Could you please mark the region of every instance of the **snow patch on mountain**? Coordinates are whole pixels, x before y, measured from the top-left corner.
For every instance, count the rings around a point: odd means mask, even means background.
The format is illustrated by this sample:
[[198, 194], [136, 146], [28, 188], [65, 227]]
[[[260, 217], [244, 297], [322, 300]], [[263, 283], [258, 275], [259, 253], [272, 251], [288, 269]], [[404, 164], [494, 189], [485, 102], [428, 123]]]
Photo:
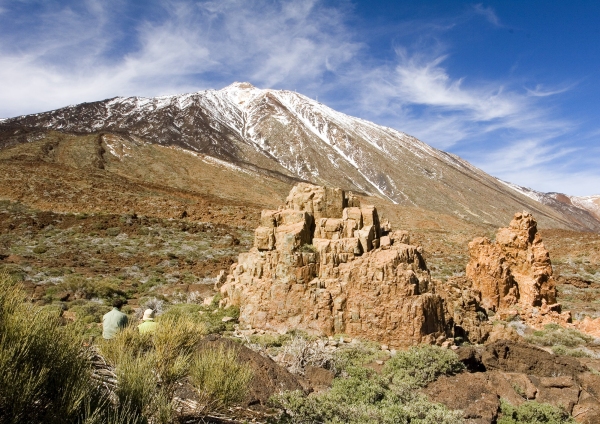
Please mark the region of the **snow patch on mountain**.
[[[102, 101], [81, 104], [39, 114], [0, 120], [3, 126], [16, 124], [29, 128], [59, 130], [78, 133], [119, 134], [138, 143], [151, 143], [180, 149], [219, 166], [225, 166], [238, 172], [260, 172], [290, 182], [299, 178], [319, 184], [336, 186], [388, 199], [393, 202], [447, 212], [457, 211], [462, 216], [473, 221], [504, 222], [507, 206], [515, 210], [530, 209], [563, 226], [572, 224], [578, 228], [600, 229], [600, 223], [589, 214], [600, 215], [600, 203], [594, 200], [540, 192], [496, 179], [455, 155], [438, 150], [405, 133], [336, 111], [297, 92], [256, 88], [249, 83], [237, 82], [222, 89], [153, 98], [135, 97], [118, 97]], [[108, 143], [107, 152], [117, 155], [127, 154], [118, 144]]]
[[549, 196], [545, 193], [539, 192], [529, 188], [520, 186], [509, 182], [504, 181], [500, 179], [496, 179], [501, 183], [526, 196], [541, 203], [547, 203]]

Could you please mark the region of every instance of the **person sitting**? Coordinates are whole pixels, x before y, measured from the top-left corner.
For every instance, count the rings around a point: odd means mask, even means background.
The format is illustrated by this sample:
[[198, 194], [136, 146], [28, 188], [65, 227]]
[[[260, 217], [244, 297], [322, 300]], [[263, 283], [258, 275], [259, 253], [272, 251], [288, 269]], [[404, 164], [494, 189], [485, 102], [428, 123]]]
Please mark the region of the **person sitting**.
[[115, 298], [112, 302], [113, 309], [104, 315], [102, 320], [103, 328], [103, 335], [102, 333], [104, 339], [110, 339], [114, 338], [119, 331], [127, 326], [128, 322], [128, 318], [127, 315], [120, 311], [121, 307], [125, 304], [124, 300], [120, 298]]
[[157, 324], [154, 320], [154, 314], [155, 316], [154, 310], [150, 309], [146, 309], [144, 313], [142, 318], [143, 322], [138, 326], [139, 333], [142, 334], [154, 333], [156, 330]]

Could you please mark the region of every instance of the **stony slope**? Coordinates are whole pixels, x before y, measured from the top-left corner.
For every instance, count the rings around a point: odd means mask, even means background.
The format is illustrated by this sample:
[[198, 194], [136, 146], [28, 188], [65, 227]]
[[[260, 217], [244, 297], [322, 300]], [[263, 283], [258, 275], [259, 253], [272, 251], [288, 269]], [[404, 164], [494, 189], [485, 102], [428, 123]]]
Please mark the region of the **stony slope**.
[[[239, 225], [244, 224], [241, 216], [252, 222], [258, 210], [266, 205], [277, 205], [289, 190], [289, 185], [279, 179], [237, 167], [209, 156], [152, 144], [142, 144], [111, 134], [71, 135], [50, 131], [42, 140], [0, 150], [0, 199], [15, 201], [43, 210], [59, 212], [102, 212], [119, 214], [134, 213], [163, 218], [178, 218], [185, 213], [190, 219]], [[254, 190], [240, 189], [251, 185]]]
[[[190, 94], [153, 98], [119, 98], [67, 107], [54, 111], [0, 121], [0, 148], [44, 138], [48, 130], [72, 133], [111, 133], [137, 142], [179, 147], [234, 164], [239, 168], [274, 177], [289, 184], [298, 179], [342, 188], [380, 197], [392, 203], [416, 207], [453, 215], [472, 223], [498, 225], [510, 218], [515, 211], [526, 209], [535, 214], [542, 226], [600, 231], [600, 221], [580, 207], [559, 208], [551, 204], [544, 204], [514, 190], [456, 156], [435, 149], [406, 134], [340, 113], [295, 92], [258, 89], [246, 83], [235, 83], [221, 90], [208, 90]], [[171, 175], [156, 169], [154, 174], [148, 171], [146, 176], [164, 181]]]

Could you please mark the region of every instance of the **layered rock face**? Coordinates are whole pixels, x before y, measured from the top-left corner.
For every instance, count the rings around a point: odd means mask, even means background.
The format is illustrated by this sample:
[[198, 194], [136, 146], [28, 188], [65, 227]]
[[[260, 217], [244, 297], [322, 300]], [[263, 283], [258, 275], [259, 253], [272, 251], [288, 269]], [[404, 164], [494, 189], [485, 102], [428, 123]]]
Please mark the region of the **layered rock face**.
[[508, 227], [499, 229], [494, 243], [484, 237], [474, 239], [469, 245], [470, 260], [466, 269], [466, 276], [472, 283], [474, 289], [481, 292], [481, 305], [487, 309], [502, 314], [517, 314], [532, 324], [542, 324], [553, 321], [570, 322], [569, 312], [561, 313], [560, 304], [556, 304], [556, 291], [550, 256], [537, 232], [537, 223], [531, 214], [524, 212], [516, 214]]
[[302, 183], [294, 187], [286, 200], [286, 205], [278, 210], [266, 210], [262, 212], [260, 227], [255, 230], [255, 246], [248, 252], [240, 255], [221, 291], [225, 304], [240, 306], [240, 323], [248, 327], [279, 331], [301, 329], [315, 335], [328, 335], [344, 333], [350, 336], [380, 341], [394, 347], [433, 341], [444, 333], [445, 327], [443, 299], [432, 291], [429, 274], [419, 247], [410, 245], [408, 235], [401, 231], [392, 231], [388, 223], [380, 223], [376, 209], [372, 206], [359, 205], [357, 199], [339, 189], [323, 187]]

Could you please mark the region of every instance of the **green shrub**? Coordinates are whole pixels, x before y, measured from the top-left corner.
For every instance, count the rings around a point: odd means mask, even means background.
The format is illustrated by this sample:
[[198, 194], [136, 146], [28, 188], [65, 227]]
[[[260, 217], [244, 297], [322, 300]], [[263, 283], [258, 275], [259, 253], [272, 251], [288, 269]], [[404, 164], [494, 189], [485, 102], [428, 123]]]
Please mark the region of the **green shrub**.
[[146, 353], [151, 351], [153, 347], [151, 335], [147, 334], [140, 334], [135, 325], [131, 325], [118, 332], [114, 338], [109, 340], [102, 339], [98, 341], [98, 347], [102, 355], [110, 365], [117, 367], [123, 361], [127, 360], [128, 357]]
[[442, 405], [428, 401], [426, 397], [418, 392], [414, 386], [396, 385], [386, 378], [377, 374], [373, 370], [361, 367], [348, 367], [346, 371], [348, 376], [334, 379], [331, 389], [326, 392], [305, 396], [301, 391], [287, 392], [272, 397], [271, 403], [284, 411], [280, 421], [290, 423], [407, 423], [433, 424], [462, 424], [462, 411], [451, 411]]
[[84, 324], [101, 323], [104, 314], [110, 311], [111, 307], [101, 303], [88, 301], [84, 299], [79, 299], [69, 304], [69, 310], [76, 314], [76, 319]]
[[113, 278], [104, 278], [98, 281], [91, 281], [80, 275], [67, 275], [62, 282], [53, 287], [49, 288], [45, 293], [52, 294], [69, 291], [77, 295], [81, 298], [90, 299], [94, 298], [111, 299], [115, 297], [127, 298], [125, 293], [120, 287], [123, 281]]
[[292, 336], [289, 334], [264, 334], [260, 335], [252, 335], [249, 337], [250, 343], [258, 345], [263, 348], [280, 347], [290, 340]]
[[25, 278], [25, 273], [21, 267], [16, 264], [0, 264], [0, 274], [7, 274], [7, 276], [14, 281], [23, 281]]
[[114, 339], [101, 341], [99, 346], [103, 355], [107, 361], [117, 368], [124, 364], [130, 363], [133, 357], [141, 355], [150, 359], [153, 371], [157, 376], [163, 386], [170, 386], [186, 375], [189, 367], [191, 356], [206, 333], [205, 325], [187, 318], [166, 317], [162, 316], [157, 321], [157, 327], [153, 334], [140, 334], [135, 324], [131, 325], [118, 333]]
[[197, 391], [200, 398], [200, 403], [209, 411], [220, 410], [244, 399], [248, 391], [248, 385], [253, 375], [252, 370], [246, 365], [239, 362], [237, 356], [237, 351], [233, 348], [226, 348], [222, 345], [203, 349], [195, 354], [190, 370], [190, 380]]
[[501, 416], [497, 422], [500, 424], [566, 424], [575, 423], [575, 420], [565, 411], [549, 404], [532, 401], [526, 402], [517, 407], [513, 406], [503, 399], [501, 399]]
[[334, 353], [332, 368], [336, 373], [340, 373], [350, 367], [362, 366], [380, 359], [384, 359], [388, 356], [384, 351], [383, 352], [378, 344], [362, 342], [359, 344], [346, 347], [346, 345], [336, 350], [335, 355]]
[[165, 319], [170, 318], [178, 319], [185, 318], [189, 319], [195, 322], [203, 322], [204, 318], [200, 315], [206, 313], [206, 308], [202, 305], [191, 303], [181, 303], [169, 306], [161, 317]]
[[[218, 298], [212, 304], [208, 306], [189, 303], [184, 303], [172, 305], [166, 310], [161, 319], [170, 317], [179, 318], [185, 318], [196, 322], [201, 323], [205, 326], [207, 334], [221, 333], [225, 331], [232, 331], [234, 324], [239, 319], [239, 308], [235, 307], [221, 308], [218, 307]], [[234, 318], [233, 321], [225, 323], [221, 320], [226, 316]]]
[[383, 374], [389, 377], [394, 381], [410, 381], [419, 386], [424, 386], [441, 375], [449, 375], [464, 371], [464, 365], [459, 360], [457, 355], [453, 351], [430, 345], [422, 345], [418, 346], [414, 346], [405, 351], [399, 352], [385, 363]]
[[200, 341], [206, 333], [204, 325], [185, 316], [159, 317], [155, 332], [151, 334], [140, 334], [135, 323], [120, 331], [112, 340], [102, 340], [99, 344], [102, 355], [116, 370], [118, 384], [117, 395], [121, 405], [125, 405], [134, 413], [147, 418], [151, 418], [153, 422], [162, 423], [172, 422], [175, 411], [172, 400], [176, 385], [181, 379], [187, 375], [192, 361], [192, 353], [196, 351]]
[[44, 246], [43, 245], [39, 245], [33, 248], [33, 253], [39, 254], [43, 254], [43, 253], [47, 252], [48, 249]]
[[579, 349], [570, 349], [564, 346], [560, 345], [552, 348], [553, 353], [557, 355], [560, 355], [576, 357], [590, 357], [593, 356], [589, 353], [583, 350]]
[[140, 235], [147, 235], [151, 232], [145, 227], [139, 227], [137, 230], [137, 234]]
[[121, 233], [121, 229], [118, 227], [112, 227], [106, 229], [106, 234], [109, 236], [116, 236], [120, 234]]
[[565, 355], [577, 357], [587, 357], [591, 355], [585, 351], [578, 348], [586, 345], [591, 342], [593, 338], [572, 328], [564, 328], [557, 324], [547, 324], [543, 330], [534, 331], [532, 335], [529, 336], [525, 339], [530, 343], [545, 346], [550, 346], [555, 354], [560, 355]]
[[157, 391], [158, 380], [156, 374], [153, 372], [155, 363], [153, 354], [143, 353], [145, 354], [136, 353], [138, 354], [125, 354], [121, 356], [116, 368], [117, 379], [118, 383], [116, 393], [121, 404], [126, 404], [139, 414], [148, 413], [148, 406], [152, 404]]
[[527, 337], [527, 341], [531, 343], [546, 346], [564, 346], [572, 348], [578, 346], [585, 345], [593, 340], [592, 337], [582, 333], [575, 329], [571, 328], [564, 328], [557, 324], [547, 324], [543, 330], [535, 331], [531, 336]]
[[273, 405], [283, 409], [282, 421], [293, 423], [392, 423], [451, 424], [463, 422], [461, 411], [451, 411], [442, 405], [430, 401], [417, 390], [442, 374], [451, 374], [462, 371], [464, 367], [454, 352], [432, 346], [423, 346], [413, 347], [392, 357], [386, 364], [381, 375], [371, 369], [360, 366], [375, 359], [379, 353], [374, 346], [365, 345], [357, 348], [339, 350], [333, 363], [344, 372], [335, 378], [329, 391], [306, 396], [299, 392], [285, 392], [272, 398]]
[[189, 367], [192, 354], [196, 349], [203, 336], [207, 334], [206, 327], [203, 323], [199, 323], [186, 317], [182, 318], [171, 317], [162, 315], [158, 321], [158, 325], [152, 339], [156, 356], [156, 369], [164, 384], [169, 385], [175, 384], [176, 382], [187, 374]]
[[0, 423], [56, 423], [84, 421], [91, 417], [102, 422], [106, 421], [110, 408], [99, 389], [91, 380], [91, 365], [80, 341], [70, 327], [61, 326], [61, 320], [56, 310], [40, 308], [25, 302], [26, 296], [20, 287], [14, 284], [7, 274], [1, 274], [0, 279]]
[[303, 244], [299, 249], [300, 252], [311, 253], [317, 253], [318, 251], [316, 247], [314, 245], [310, 244]]

